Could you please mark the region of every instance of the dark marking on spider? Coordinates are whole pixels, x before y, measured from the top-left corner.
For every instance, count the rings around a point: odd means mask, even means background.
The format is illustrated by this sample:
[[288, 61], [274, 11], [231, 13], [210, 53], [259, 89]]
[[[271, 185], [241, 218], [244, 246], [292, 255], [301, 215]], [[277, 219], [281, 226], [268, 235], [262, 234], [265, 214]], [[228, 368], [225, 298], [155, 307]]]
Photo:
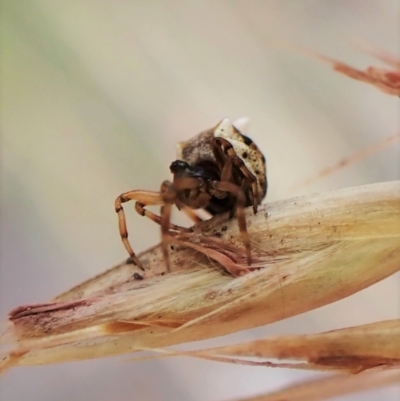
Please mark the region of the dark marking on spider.
[[253, 141], [248, 137], [242, 134], [243, 140], [246, 145], [249, 146], [253, 144]]
[[[195, 210], [202, 209], [213, 215], [229, 212], [232, 218], [236, 212], [240, 231], [246, 252], [248, 265], [251, 265], [251, 251], [244, 210], [247, 206], [252, 206], [255, 214], [267, 191], [267, 184], [265, 158], [254, 142], [234, 127], [228, 119], [224, 119], [214, 128], [204, 131], [188, 141], [178, 143], [178, 159], [171, 163], [170, 170], [173, 175], [173, 181], [163, 181], [159, 192], [140, 190], [133, 190], [120, 195], [115, 202], [115, 210], [118, 215], [120, 236], [124, 245], [130, 256], [131, 262], [144, 269], [129, 242], [125, 215], [122, 204], [132, 200], [136, 201], [135, 208], [138, 214], [149, 218], [161, 226], [162, 242], [162, 249], [168, 272], [170, 271], [168, 247], [170, 236], [179, 233], [193, 233], [192, 228], [187, 228], [175, 225], [170, 222], [171, 209], [173, 205], [187, 214], [195, 224], [201, 221]], [[160, 215], [150, 212], [145, 206], [156, 205], [160, 206]], [[225, 225], [221, 231], [227, 230]], [[143, 278], [137, 273], [138, 279]]]

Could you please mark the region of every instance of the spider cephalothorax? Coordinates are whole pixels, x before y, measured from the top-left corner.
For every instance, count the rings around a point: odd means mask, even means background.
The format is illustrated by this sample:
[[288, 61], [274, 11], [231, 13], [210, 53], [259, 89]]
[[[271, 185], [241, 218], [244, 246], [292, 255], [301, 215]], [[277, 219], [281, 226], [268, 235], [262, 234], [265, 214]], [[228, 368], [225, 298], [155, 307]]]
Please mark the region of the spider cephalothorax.
[[[129, 243], [124, 212], [121, 204], [131, 200], [136, 200], [135, 208], [138, 213], [151, 219], [162, 226], [162, 245], [166, 262], [169, 270], [167, 241], [170, 232], [192, 232], [190, 228], [179, 227], [170, 223], [170, 211], [173, 204], [185, 212], [196, 222], [201, 221], [192, 209], [204, 209], [212, 215], [229, 212], [232, 217], [236, 210], [240, 230], [246, 250], [248, 264], [251, 264], [250, 240], [248, 236], [244, 214], [244, 207], [252, 206], [255, 214], [267, 190], [266, 165], [264, 156], [252, 140], [238, 131], [228, 119], [224, 119], [215, 127], [201, 133], [189, 140], [178, 144], [178, 159], [171, 164], [170, 169], [173, 176], [173, 182], [164, 181], [159, 192], [135, 190], [120, 195], [115, 201], [115, 209], [118, 214], [120, 233], [124, 244], [133, 262], [143, 269], [142, 264], [138, 259]], [[149, 205], [162, 205], [160, 217], [144, 208]]]

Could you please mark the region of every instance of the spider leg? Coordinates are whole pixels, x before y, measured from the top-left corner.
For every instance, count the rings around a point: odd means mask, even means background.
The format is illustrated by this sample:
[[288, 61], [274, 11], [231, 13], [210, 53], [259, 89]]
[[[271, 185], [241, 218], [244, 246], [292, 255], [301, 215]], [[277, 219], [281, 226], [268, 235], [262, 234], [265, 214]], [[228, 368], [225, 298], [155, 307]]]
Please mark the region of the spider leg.
[[[135, 204], [135, 209], [140, 216], [145, 216], [151, 219], [152, 221], [161, 226], [162, 222], [162, 218], [154, 213], [144, 208], [149, 205], [141, 201], [137, 201]], [[189, 228], [184, 227], [173, 224], [169, 222], [169, 227], [168, 225], [169, 230], [172, 230], [180, 232], [191, 232], [193, 231]], [[155, 204], [150, 204], [153, 205]]]
[[[199, 188], [203, 184], [202, 180], [193, 178], [183, 178], [175, 180], [173, 184], [168, 181], [164, 181], [161, 186], [161, 190], [160, 191], [163, 202], [160, 213], [161, 217], [161, 231], [162, 237], [161, 246], [168, 273], [170, 270], [169, 255], [168, 251], [169, 233], [171, 225], [170, 222], [171, 208], [174, 203], [179, 206], [183, 206], [182, 202], [180, 202], [177, 196], [178, 191], [194, 189]], [[184, 229], [180, 231], [192, 232], [192, 229]]]
[[245, 206], [245, 197], [244, 193], [242, 189], [236, 185], [229, 182], [223, 181], [214, 181], [210, 184], [216, 189], [222, 191], [228, 192], [236, 197], [236, 208], [239, 228], [246, 251], [248, 265], [251, 265], [251, 250], [250, 241], [247, 229], [245, 216], [244, 212]]
[[221, 172], [221, 176], [220, 180], [223, 182], [231, 182], [232, 180], [232, 173], [233, 175], [232, 168], [232, 157], [227, 157], [224, 164]]
[[222, 172], [223, 168], [224, 168], [226, 156], [226, 152], [224, 150], [224, 144], [228, 142], [222, 138], [218, 137], [214, 137], [212, 141], [212, 150], [218, 166], [221, 172]]
[[[239, 169], [245, 177], [245, 181], [251, 186], [251, 198], [253, 206], [253, 210], [255, 214], [257, 213], [259, 196], [258, 193], [258, 188], [257, 181], [253, 174], [249, 170], [246, 166], [242, 159], [237, 155], [233, 147], [230, 142], [223, 138], [219, 137], [215, 137], [213, 140], [213, 147], [214, 155], [221, 169], [222, 173], [224, 173], [228, 176], [223, 179], [221, 173], [221, 181], [231, 181], [232, 173], [232, 167], [226, 168], [226, 164], [230, 163], [231, 164]], [[229, 169], [231, 173], [229, 177], [229, 175]], [[223, 161], [221, 165], [221, 160]]]
[[204, 220], [196, 214], [194, 210], [189, 207], [185, 205], [177, 199], [176, 199], [175, 203], [178, 209], [183, 211], [192, 221], [195, 224], [202, 222]]
[[[132, 261], [144, 271], [143, 267], [132, 248], [128, 239], [128, 235], [125, 212], [121, 204], [132, 200], [136, 200], [135, 207], [136, 212], [142, 216], [145, 216], [161, 226], [162, 221], [161, 217], [146, 209], [145, 206], [154, 205], [163, 205], [163, 200], [160, 193], [151, 191], [134, 190], [120, 195], [115, 202], [115, 211], [118, 213], [119, 229], [122, 241], [129, 254]], [[191, 232], [192, 230], [169, 223], [168, 229]]]
[[146, 215], [143, 205], [158, 205], [162, 204], [162, 199], [160, 193], [156, 192], [148, 191], [135, 190], [124, 193], [117, 197], [115, 201], [115, 210], [118, 215], [119, 229], [120, 235], [123, 243], [126, 249], [129, 254], [132, 261], [139, 267], [144, 270], [143, 266], [137, 257], [135, 253], [132, 248], [128, 239], [128, 234], [126, 222], [126, 218], [124, 210], [121, 204], [133, 200], [137, 200], [139, 204], [136, 209], [140, 215]]
[[251, 194], [254, 214], [258, 213], [257, 212], [258, 206], [258, 187], [256, 178], [254, 176], [248, 169], [245, 165], [242, 159], [236, 155], [232, 158], [232, 163], [245, 175], [245, 179], [247, 183], [251, 185]]

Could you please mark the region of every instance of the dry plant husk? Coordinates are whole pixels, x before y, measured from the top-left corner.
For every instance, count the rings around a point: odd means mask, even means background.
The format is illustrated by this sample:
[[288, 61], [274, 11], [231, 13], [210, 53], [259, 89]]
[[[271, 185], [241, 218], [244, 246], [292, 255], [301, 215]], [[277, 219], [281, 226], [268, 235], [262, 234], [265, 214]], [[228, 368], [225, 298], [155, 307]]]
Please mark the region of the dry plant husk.
[[[310, 335], [292, 335], [272, 337], [233, 345], [211, 348], [199, 351], [181, 352], [160, 350], [160, 355], [180, 355], [193, 356], [205, 359], [223, 362], [256, 366], [293, 368], [297, 369], [327, 371], [333, 370], [345, 373], [356, 373], [375, 368], [384, 369], [400, 367], [400, 320], [390, 320]], [[286, 360], [286, 362], [271, 362], [271, 360]], [[136, 360], [149, 359], [147, 358], [136, 358]]]
[[363, 70], [354, 67], [350, 65], [301, 46], [295, 46], [287, 44], [283, 46], [289, 47], [293, 50], [303, 53], [316, 58], [331, 65], [334, 70], [350, 78], [372, 85], [377, 89], [389, 95], [400, 96], [400, 60], [396, 57], [380, 49], [371, 47], [370, 45], [362, 44], [358, 44], [362, 51], [369, 54], [376, 59], [390, 67], [390, 69], [384, 68], [379, 68], [374, 66], [370, 66]]
[[252, 397], [242, 398], [236, 401], [314, 401], [326, 400], [353, 393], [361, 392], [385, 386], [394, 385], [400, 382], [400, 370], [374, 372], [372, 371], [364, 372], [358, 375], [336, 375], [320, 379], [312, 380], [288, 386], [280, 390], [270, 393]]
[[227, 221], [227, 216], [221, 216], [201, 224], [196, 230], [209, 230], [198, 234], [198, 240], [185, 243], [201, 251], [186, 247], [183, 239], [171, 254], [172, 274], [159, 275], [164, 268], [161, 249], [157, 246], [139, 255], [148, 272], [147, 277], [139, 282], [131, 277], [138, 268], [128, 264], [122, 264], [76, 287], [47, 304], [21, 306], [10, 312], [8, 329], [2, 340], [12, 348], [4, 357], [1, 365], [3, 370], [15, 365], [35, 365], [96, 358], [214, 337], [270, 323], [314, 309], [346, 297], [383, 279], [400, 269], [400, 180], [302, 197], [272, 203], [262, 207], [257, 215], [247, 210], [248, 227], [253, 246], [253, 254], [259, 269], [240, 277], [233, 278], [222, 271], [215, 255], [223, 255], [222, 263], [232, 263], [241, 268], [241, 254], [234, 255], [215, 246], [212, 238], [218, 237], [234, 249], [239, 249], [241, 242], [236, 219]]
[[353, 67], [349, 65], [336, 60], [330, 59], [326, 57], [323, 57], [324, 60], [330, 62], [335, 71], [339, 72], [351, 78], [370, 84], [374, 86], [383, 92], [390, 95], [400, 96], [400, 67], [398, 64], [396, 70], [379, 68], [371, 66], [365, 69], [364, 71]]

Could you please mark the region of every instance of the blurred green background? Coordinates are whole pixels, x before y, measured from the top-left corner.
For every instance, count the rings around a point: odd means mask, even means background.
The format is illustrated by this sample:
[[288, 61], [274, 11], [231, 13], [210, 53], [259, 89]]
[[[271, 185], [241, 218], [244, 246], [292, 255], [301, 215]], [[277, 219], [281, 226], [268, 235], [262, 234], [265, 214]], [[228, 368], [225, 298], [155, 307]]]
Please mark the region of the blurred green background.
[[[265, 153], [268, 161], [269, 192], [267, 202], [301, 194], [292, 188], [321, 169], [399, 131], [399, 100], [333, 72], [329, 66], [275, 44], [282, 41], [298, 44], [361, 68], [381, 64], [353, 47], [354, 41], [364, 41], [400, 57], [400, 2], [395, 0], [179, 1], [23, 0], [2, 2], [1, 23], [1, 231], [0, 310], [3, 321], [9, 309], [21, 304], [41, 302], [127, 258], [119, 237], [113, 203], [117, 195], [131, 189], [157, 190], [162, 180], [170, 178], [169, 165], [175, 158], [175, 143], [214, 125], [222, 118], [250, 117], [249, 135]], [[11, 371], [0, 382], [1, 401], [65, 400], [107, 401], [144, 400], [218, 400], [261, 393], [313, 375], [312, 373], [233, 366], [183, 358], [134, 364], [119, 362], [121, 358]], [[267, 327], [206, 342], [213, 345], [271, 334], [315, 332], [400, 316], [399, 274], [377, 285], [336, 304]], [[301, 193], [399, 179], [399, 148], [397, 144], [303, 189]], [[129, 204], [128, 220], [131, 241], [138, 252], [159, 241], [159, 227], [137, 215]], [[399, 388], [346, 398], [350, 400], [399, 400]]]

